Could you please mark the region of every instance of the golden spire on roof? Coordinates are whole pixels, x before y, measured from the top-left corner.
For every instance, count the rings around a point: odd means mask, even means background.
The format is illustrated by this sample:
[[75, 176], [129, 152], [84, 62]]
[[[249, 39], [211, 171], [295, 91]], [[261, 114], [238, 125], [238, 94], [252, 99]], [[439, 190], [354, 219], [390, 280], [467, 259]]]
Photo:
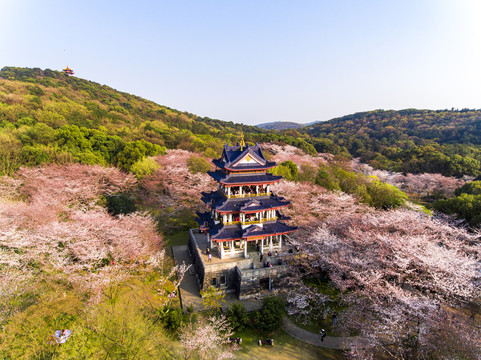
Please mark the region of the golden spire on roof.
[[243, 149], [246, 145], [244, 139], [244, 135], [242, 131], [241, 133], [241, 137], [240, 146], [242, 151]]

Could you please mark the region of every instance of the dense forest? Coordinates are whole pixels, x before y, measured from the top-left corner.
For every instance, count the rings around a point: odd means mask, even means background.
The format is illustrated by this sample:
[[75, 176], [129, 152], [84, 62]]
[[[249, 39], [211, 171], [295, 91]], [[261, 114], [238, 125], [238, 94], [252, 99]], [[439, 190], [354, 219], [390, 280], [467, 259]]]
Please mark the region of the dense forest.
[[356, 157], [378, 169], [414, 173], [440, 173], [446, 176], [481, 176], [481, 110], [414, 110], [388, 111], [380, 110], [358, 113], [296, 129], [271, 130], [202, 117], [187, 112], [183, 112], [86, 80], [67, 76], [60, 72], [49, 70], [6, 67], [0, 70], [0, 138], [3, 144], [0, 156], [0, 173], [11, 174], [22, 164], [35, 165], [51, 162], [63, 163], [73, 161], [88, 164], [94, 163], [115, 165], [127, 170], [143, 157], [162, 153], [167, 148], [177, 148], [204, 153], [209, 156], [218, 155], [223, 142], [236, 142], [243, 131], [248, 142], [280, 142], [296, 146], [308, 154], [325, 152], [349, 158]]
[[[460, 177], [464, 175], [477, 176], [481, 175], [481, 110], [424, 110], [408, 109], [399, 111], [389, 111], [379, 110], [354, 114], [324, 122], [316, 123], [309, 127], [301, 129], [298, 133], [309, 134], [312, 142], [318, 152], [342, 153], [345, 148], [353, 157], [361, 157], [361, 160], [376, 168], [388, 170], [415, 173], [427, 172]], [[286, 130], [285, 134], [295, 135], [296, 130]]]
[[0, 174], [12, 174], [22, 165], [40, 165], [46, 163], [64, 163], [77, 162], [85, 164], [109, 164], [128, 170], [136, 163], [145, 157], [162, 153], [167, 149], [179, 148], [197, 152], [203, 152], [208, 156], [216, 156], [221, 150], [223, 142], [238, 142], [241, 131], [250, 142], [279, 141], [299, 147], [308, 153], [315, 153], [314, 147], [300, 136], [268, 132], [255, 127], [212, 119], [178, 111], [129, 94], [117, 91], [107, 86], [74, 77], [69, 77], [60, 72], [49, 70], [6, 67], [0, 71], [0, 140], [3, 146], [0, 151]]

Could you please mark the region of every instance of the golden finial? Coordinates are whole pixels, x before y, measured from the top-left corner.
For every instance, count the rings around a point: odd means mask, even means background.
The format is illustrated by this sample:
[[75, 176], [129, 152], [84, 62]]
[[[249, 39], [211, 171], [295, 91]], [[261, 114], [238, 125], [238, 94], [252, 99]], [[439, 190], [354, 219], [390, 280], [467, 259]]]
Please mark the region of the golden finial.
[[241, 152], [246, 145], [244, 139], [244, 135], [242, 131], [241, 134], [241, 140], [240, 142]]

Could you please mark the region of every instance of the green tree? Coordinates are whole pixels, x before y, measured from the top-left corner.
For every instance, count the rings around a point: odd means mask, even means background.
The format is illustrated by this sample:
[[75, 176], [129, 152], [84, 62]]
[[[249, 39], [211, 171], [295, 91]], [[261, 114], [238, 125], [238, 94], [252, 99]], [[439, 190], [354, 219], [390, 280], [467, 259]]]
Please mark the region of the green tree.
[[205, 173], [210, 170], [211, 167], [208, 161], [204, 158], [199, 156], [193, 155], [192, 154], [187, 161], [187, 166], [188, 164], [189, 170], [193, 173]]
[[221, 308], [223, 302], [224, 303], [225, 302], [224, 297], [225, 299], [225, 293], [218, 291], [215, 287], [211, 286], [206, 290], [201, 290], [200, 293], [204, 307], [206, 310], [217, 311]]
[[298, 179], [300, 181], [306, 181], [315, 182], [316, 174], [316, 168], [313, 166], [307, 163], [303, 163], [301, 166], [301, 171], [299, 172]]
[[262, 308], [256, 312], [254, 317], [255, 319], [256, 326], [264, 332], [269, 333], [281, 327], [282, 325], [283, 317], [285, 313], [285, 304], [283, 299], [276, 297], [271, 296], [264, 298]]
[[323, 187], [329, 190], [341, 190], [341, 189], [337, 180], [331, 174], [328, 170], [328, 168], [324, 166], [320, 166], [317, 175], [315, 179], [315, 183], [318, 185]]
[[457, 217], [461, 219], [465, 219], [471, 226], [479, 226], [481, 223], [481, 195], [476, 195], [463, 193], [455, 198], [443, 200], [436, 201], [433, 205], [436, 210], [441, 211], [447, 214], [457, 215]]
[[382, 182], [378, 180], [373, 180], [366, 188], [369, 199], [366, 199], [368, 204], [374, 207], [382, 209], [393, 209], [398, 207], [404, 204], [407, 197], [405, 193], [400, 190], [396, 187]]
[[165, 152], [165, 149], [158, 145], [150, 143], [144, 140], [137, 140], [139, 141], [131, 142], [127, 143], [123, 150], [117, 155], [118, 161], [118, 166], [125, 170], [130, 171], [132, 165], [141, 160], [146, 156], [152, 156], [161, 153]]
[[32, 146], [24, 146], [21, 151], [20, 156], [22, 160], [22, 164], [23, 163], [30, 166], [35, 166], [40, 165], [49, 161], [49, 154], [45, 152], [40, 148]]
[[245, 328], [247, 324], [249, 319], [247, 311], [244, 305], [240, 303], [236, 302], [230, 306], [226, 313], [226, 317], [232, 327], [236, 331], [241, 331]]
[[125, 215], [136, 211], [135, 201], [128, 195], [123, 193], [113, 195], [105, 197], [106, 201], [106, 205], [108, 212], [112, 215]]
[[462, 194], [481, 195], [481, 181], [477, 181], [469, 182], [460, 187], [455, 190], [455, 194], [456, 196], [460, 196]]
[[150, 157], [147, 157], [134, 163], [131, 168], [131, 172], [135, 175], [136, 175], [137, 179], [140, 180], [146, 176], [155, 173], [155, 171], [159, 169], [160, 165], [156, 162], [154, 158]]
[[291, 181], [296, 181], [298, 178], [299, 171], [297, 165], [291, 161], [287, 161], [283, 162], [282, 163], [273, 168], [270, 172], [274, 175], [281, 176], [285, 179]]

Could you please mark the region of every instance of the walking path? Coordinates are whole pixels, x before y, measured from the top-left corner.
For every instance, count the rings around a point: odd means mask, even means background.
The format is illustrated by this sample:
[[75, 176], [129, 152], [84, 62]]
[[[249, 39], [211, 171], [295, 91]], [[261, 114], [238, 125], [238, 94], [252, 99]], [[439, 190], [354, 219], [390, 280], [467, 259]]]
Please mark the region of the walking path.
[[[182, 307], [185, 309], [190, 306], [192, 306], [194, 311], [201, 311], [204, 309], [201, 296], [200, 298], [198, 283], [193, 271], [188, 270], [185, 274], [182, 282], [179, 287], [179, 293], [181, 300]], [[192, 265], [192, 263], [188, 251], [187, 245], [181, 245], [172, 247], [173, 256], [177, 264], [181, 264], [184, 262], [188, 265]]]
[[301, 328], [294, 324], [291, 320], [284, 316], [283, 329], [284, 331], [291, 336], [306, 343], [325, 348], [336, 349], [341, 350], [345, 350], [349, 349], [352, 342], [358, 339], [358, 337], [336, 337], [326, 336], [323, 342], [320, 335], [312, 333]]

